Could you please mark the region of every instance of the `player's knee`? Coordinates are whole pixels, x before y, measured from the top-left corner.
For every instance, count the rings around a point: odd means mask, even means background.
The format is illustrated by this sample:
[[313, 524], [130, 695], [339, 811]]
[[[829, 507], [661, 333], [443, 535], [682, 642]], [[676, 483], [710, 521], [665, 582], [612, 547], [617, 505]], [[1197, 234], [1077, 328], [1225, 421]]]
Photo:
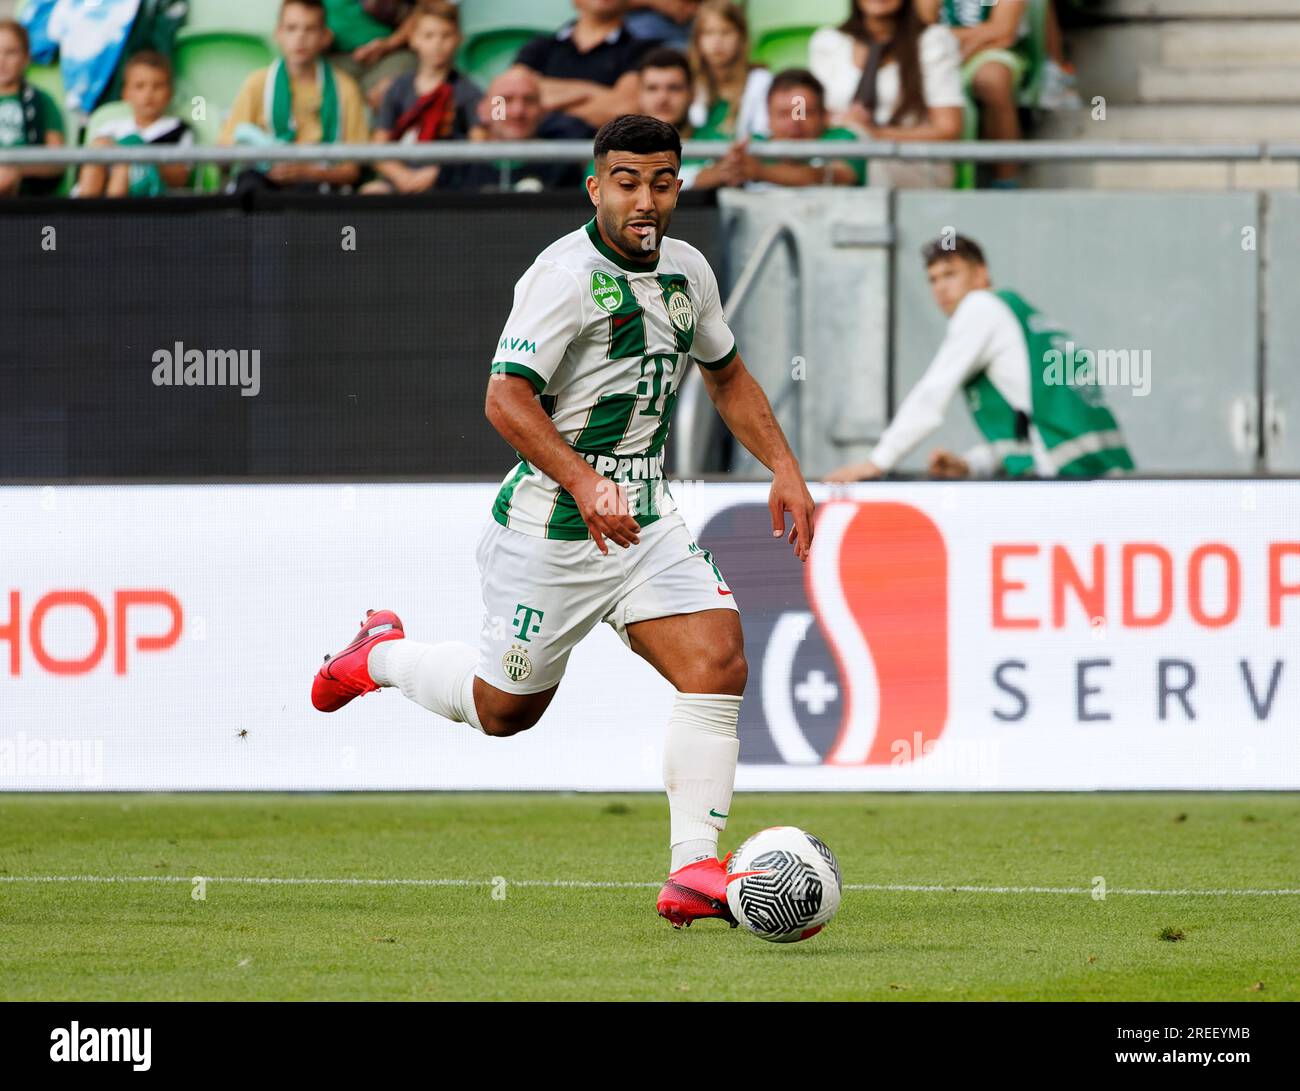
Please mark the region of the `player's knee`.
[[743, 694], [748, 677], [748, 664], [741, 647], [717, 649], [700, 664], [693, 692]]
[[528, 729], [535, 725], [541, 716], [530, 709], [522, 710], [484, 714], [480, 713], [480, 720], [483, 726], [484, 734], [495, 737], [510, 737]]

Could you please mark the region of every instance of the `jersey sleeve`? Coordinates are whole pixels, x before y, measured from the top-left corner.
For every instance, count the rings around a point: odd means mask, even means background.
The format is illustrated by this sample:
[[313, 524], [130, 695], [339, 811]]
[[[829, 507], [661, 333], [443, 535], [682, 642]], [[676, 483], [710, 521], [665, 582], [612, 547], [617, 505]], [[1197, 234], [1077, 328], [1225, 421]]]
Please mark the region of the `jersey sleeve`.
[[700, 313], [698, 317], [692, 349], [692, 355], [701, 367], [708, 370], [718, 370], [730, 364], [737, 354], [737, 347], [734, 335], [726, 323], [721, 304], [719, 290], [715, 275], [706, 261], [702, 261]]
[[498, 343], [491, 368], [491, 373], [522, 376], [530, 381], [538, 394], [542, 393], [562, 361], [569, 346], [581, 332], [584, 320], [583, 300], [576, 281], [570, 273], [550, 261], [538, 261], [525, 272], [515, 286], [513, 306]]

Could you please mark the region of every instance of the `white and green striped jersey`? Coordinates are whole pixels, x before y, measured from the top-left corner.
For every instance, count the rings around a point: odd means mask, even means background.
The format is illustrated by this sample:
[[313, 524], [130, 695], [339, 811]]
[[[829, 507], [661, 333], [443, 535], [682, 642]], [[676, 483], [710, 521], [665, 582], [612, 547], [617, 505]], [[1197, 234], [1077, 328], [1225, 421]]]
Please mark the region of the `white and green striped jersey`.
[[[665, 237], [655, 263], [632, 263], [604, 243], [593, 220], [547, 247], [516, 284], [512, 309], [497, 346], [491, 372], [525, 377], [532, 383], [560, 435], [600, 473], [625, 485], [630, 511], [642, 527], [676, 508], [663, 477], [665, 443], [677, 394], [692, 359], [712, 371], [727, 366], [736, 354], [735, 340], [723, 317], [716, 277], [702, 254], [686, 242]], [[536, 536], [573, 541], [590, 537], [572, 495], [523, 457], [502, 482], [492, 515], [503, 525]]]

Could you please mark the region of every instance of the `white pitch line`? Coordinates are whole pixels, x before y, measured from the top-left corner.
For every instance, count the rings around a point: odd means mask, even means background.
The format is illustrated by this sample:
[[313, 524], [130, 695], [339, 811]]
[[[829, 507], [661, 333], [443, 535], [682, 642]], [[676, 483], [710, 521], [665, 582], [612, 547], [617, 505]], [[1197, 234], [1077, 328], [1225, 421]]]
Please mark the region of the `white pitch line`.
[[[118, 876], [73, 875], [21, 876], [0, 875], [0, 883], [75, 883], [98, 884], [133, 883], [192, 883], [198, 877], [209, 883], [252, 885], [312, 885], [400, 887], [475, 887], [496, 885], [494, 879], [410, 878], [373, 879], [348, 877], [336, 878], [316, 877]], [[845, 891], [866, 892], [1093, 895], [1093, 887], [992, 886], [926, 884], [844, 884]], [[1105, 895], [1204, 897], [1241, 897], [1300, 896], [1300, 888], [1212, 889], [1154, 889], [1106, 887]], [[662, 882], [648, 882], [571, 880], [505, 879], [506, 886], [550, 888], [601, 889], [630, 889], [659, 888]]]

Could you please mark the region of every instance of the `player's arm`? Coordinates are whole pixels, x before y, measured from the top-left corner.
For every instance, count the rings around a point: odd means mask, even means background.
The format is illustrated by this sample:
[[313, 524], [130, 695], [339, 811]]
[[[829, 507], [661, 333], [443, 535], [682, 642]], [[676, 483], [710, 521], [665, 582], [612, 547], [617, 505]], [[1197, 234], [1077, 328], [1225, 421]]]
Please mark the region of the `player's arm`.
[[943, 343], [925, 373], [907, 396], [866, 462], [843, 466], [825, 477], [826, 482], [845, 482], [878, 478], [892, 469], [941, 425], [949, 403], [969, 377], [979, 370], [993, 329], [983, 308], [964, 303], [960, 313], [954, 315]]
[[726, 366], [716, 369], [701, 366], [701, 374], [708, 394], [731, 433], [764, 465], [773, 472], [773, 485], [768, 498], [774, 536], [782, 535], [784, 526], [784, 512], [789, 511], [794, 519], [789, 538], [801, 560], [807, 561], [812, 540], [814, 503], [805, 483], [799, 464], [773, 412], [764, 391], [748, 370], [737, 352]]
[[776, 420], [764, 391], [748, 371], [738, 354], [734, 335], [725, 322], [716, 277], [705, 261], [699, 268], [696, 281], [700, 288], [700, 312], [691, 352], [699, 367], [707, 392], [731, 433], [774, 475], [768, 499], [774, 538], [784, 533], [784, 512], [790, 511], [794, 523], [788, 538], [800, 560], [808, 560], [813, 535], [814, 505], [797, 460]]
[[598, 547], [606, 554], [605, 536], [625, 548], [638, 542], [639, 525], [629, 513], [625, 491], [615, 482], [596, 472], [560, 435], [538, 400], [534, 386], [529, 380], [517, 375], [495, 373], [489, 379], [484, 414], [497, 432], [532, 466], [540, 470], [572, 495]]

